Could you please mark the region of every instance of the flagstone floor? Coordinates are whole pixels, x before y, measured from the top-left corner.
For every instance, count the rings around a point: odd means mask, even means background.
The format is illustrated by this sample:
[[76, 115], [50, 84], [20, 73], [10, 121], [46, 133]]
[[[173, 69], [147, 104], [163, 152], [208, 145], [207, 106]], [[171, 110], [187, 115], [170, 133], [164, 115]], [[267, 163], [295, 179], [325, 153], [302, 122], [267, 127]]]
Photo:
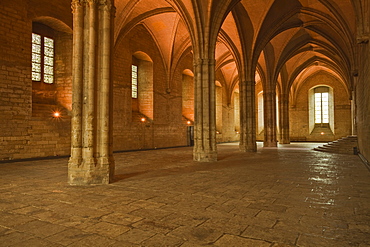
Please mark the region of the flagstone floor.
[[329, 154], [313, 151], [317, 143], [296, 143], [275, 148], [263, 148], [259, 142], [257, 153], [239, 153], [237, 143], [218, 145], [219, 162], [207, 163], [192, 162], [192, 147], [121, 153], [115, 153], [116, 169], [115, 182], [108, 185], [79, 187], [67, 185], [67, 158], [6, 163], [0, 163], [0, 246], [115, 246], [235, 246], [264, 246], [268, 247], [295, 246], [336, 246], [370, 246], [370, 172], [356, 155]]

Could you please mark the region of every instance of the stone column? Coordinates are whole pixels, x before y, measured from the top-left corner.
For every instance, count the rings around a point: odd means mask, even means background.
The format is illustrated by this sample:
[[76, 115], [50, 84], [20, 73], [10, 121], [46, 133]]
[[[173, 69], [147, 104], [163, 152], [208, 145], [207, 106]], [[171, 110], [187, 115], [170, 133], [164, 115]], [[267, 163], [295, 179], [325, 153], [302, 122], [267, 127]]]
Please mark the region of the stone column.
[[264, 147], [277, 147], [276, 130], [276, 91], [275, 87], [271, 88], [267, 88], [263, 93], [264, 99]]
[[100, 50], [99, 56], [101, 63], [100, 71], [101, 70], [100, 78], [101, 82], [101, 87], [98, 92], [98, 104], [99, 108], [98, 115], [98, 155], [98, 162], [101, 167], [105, 167], [109, 172], [109, 181], [113, 181], [115, 165], [113, 157], [113, 97], [112, 54], [114, 41], [113, 33], [115, 9], [113, 5], [113, 1], [101, 0], [99, 12], [100, 18], [99, 27], [101, 39], [99, 44]]
[[289, 94], [286, 94], [284, 93], [280, 95], [279, 105], [280, 113], [280, 143], [283, 144], [290, 144], [290, 138], [289, 134], [290, 130], [289, 121]]
[[195, 161], [208, 162], [217, 161], [216, 131], [216, 117], [215, 82], [215, 59], [197, 59], [194, 64], [195, 70], [195, 78], [194, 119], [194, 143], [193, 158]]
[[84, 31], [84, 9], [83, 4], [79, 1], [72, 1], [73, 19], [73, 61], [72, 76], [73, 74], [72, 82], [72, 99], [71, 140], [71, 156], [69, 162], [69, 169], [74, 166], [78, 167], [78, 166], [82, 161], [82, 96], [83, 74], [83, 48], [84, 46], [82, 41], [84, 37], [83, 33]]
[[240, 99], [240, 142], [239, 147], [240, 151], [245, 152], [257, 152], [256, 137], [256, 130], [255, 97], [255, 81], [243, 81], [239, 83]]
[[112, 98], [110, 97], [112, 88], [111, 69], [112, 38], [113, 24], [112, 17], [114, 9], [112, 0], [73, 0], [72, 3], [74, 27], [73, 30], [73, 82], [72, 95], [73, 99], [72, 112], [72, 137], [71, 157], [69, 161], [68, 172], [68, 181], [72, 185], [107, 184], [113, 180], [114, 170], [114, 163], [111, 146], [112, 134], [111, 122], [112, 120]]
[[355, 100], [356, 98], [355, 91], [352, 91], [351, 106], [351, 134], [353, 135], [357, 135], [357, 131], [356, 116], [356, 105]]
[[95, 167], [96, 163], [94, 152], [97, 150], [95, 149], [96, 143], [96, 113], [97, 111], [95, 103], [97, 99], [95, 93], [97, 90], [97, 67], [96, 69], [97, 61], [97, 33], [98, 29], [97, 22], [97, 0], [86, 0], [85, 7], [85, 15], [87, 20], [84, 24], [84, 39], [80, 39], [84, 47], [83, 62], [83, 78], [82, 95], [83, 95], [82, 104], [82, 166], [86, 168], [89, 172]]

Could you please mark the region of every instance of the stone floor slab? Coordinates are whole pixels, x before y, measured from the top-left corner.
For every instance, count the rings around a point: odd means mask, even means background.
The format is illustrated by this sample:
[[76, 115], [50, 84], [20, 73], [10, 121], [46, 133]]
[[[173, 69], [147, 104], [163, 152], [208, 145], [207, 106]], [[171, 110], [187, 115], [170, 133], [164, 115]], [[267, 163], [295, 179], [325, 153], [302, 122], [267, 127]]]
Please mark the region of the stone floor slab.
[[270, 247], [271, 245], [272, 244], [263, 240], [251, 239], [250, 239], [232, 235], [225, 234], [227, 235], [222, 236], [215, 244], [215, 246], [220, 246], [237, 247], [244, 246], [263, 247]]
[[257, 153], [239, 153], [237, 143], [218, 144], [218, 162], [200, 163], [192, 161], [192, 147], [133, 152], [115, 153], [116, 173], [114, 183], [100, 186], [69, 186], [66, 181], [68, 159], [39, 160], [7, 163], [0, 163], [0, 246], [24, 246], [27, 242], [33, 246], [173, 246], [192, 247], [208, 245], [223, 246], [268, 246], [272, 247], [289, 246], [351, 246], [359, 247], [370, 246], [370, 173], [357, 156], [316, 152], [311, 149], [319, 144], [312, 143], [294, 143], [273, 148], [265, 148], [259, 143]]

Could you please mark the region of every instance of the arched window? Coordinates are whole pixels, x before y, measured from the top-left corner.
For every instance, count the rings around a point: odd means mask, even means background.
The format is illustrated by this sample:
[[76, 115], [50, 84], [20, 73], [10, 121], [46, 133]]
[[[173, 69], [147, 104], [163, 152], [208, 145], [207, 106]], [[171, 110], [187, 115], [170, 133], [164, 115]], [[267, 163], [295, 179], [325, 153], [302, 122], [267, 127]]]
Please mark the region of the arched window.
[[38, 82], [43, 82], [49, 84], [54, 83], [54, 40], [52, 36], [52, 31], [48, 30], [49, 28], [43, 25], [34, 23], [34, 26], [32, 36], [32, 80]]
[[236, 89], [234, 92], [234, 124], [236, 133], [239, 133], [240, 131], [240, 100], [239, 89]]
[[259, 92], [257, 98], [258, 102], [257, 109], [258, 109], [257, 116], [257, 129], [258, 133], [256, 134], [261, 134], [264, 129], [264, 106], [263, 91]]
[[218, 81], [215, 82], [216, 88], [215, 87], [216, 99], [216, 130], [219, 132], [217, 133], [222, 133], [223, 123], [223, 93], [222, 84]]
[[194, 75], [192, 71], [188, 69], [187, 69], [183, 71], [182, 78], [182, 114], [184, 118], [188, 120], [193, 122], [194, 120]]
[[31, 44], [32, 58], [31, 62], [32, 94], [32, 116], [36, 117], [45, 116], [45, 107], [52, 108], [53, 112], [58, 103], [58, 93], [54, 71], [55, 40], [54, 38], [57, 32], [56, 30], [44, 24], [36, 22], [32, 22], [32, 39], [30, 40]]
[[331, 133], [334, 134], [334, 97], [333, 88], [326, 86], [317, 86], [309, 90], [309, 126], [310, 134], [314, 133], [314, 129], [325, 128]]
[[31, 50], [31, 56], [29, 62], [31, 68], [32, 92], [32, 116], [36, 117], [45, 116], [50, 112], [58, 111], [70, 111], [72, 107], [72, 55], [71, 51], [73, 46], [72, 30], [65, 24], [59, 20], [48, 17], [40, 17], [32, 22], [32, 32], [29, 33], [30, 36], [29, 43]]
[[134, 64], [130, 67], [132, 68], [131, 73], [132, 73], [131, 76], [132, 92], [132, 98], [137, 99], [138, 97], [138, 66]]
[[131, 82], [132, 108], [134, 112], [139, 112], [139, 114], [153, 120], [154, 116], [153, 97], [154, 99], [153, 88], [153, 62], [151, 58], [147, 54], [143, 52], [135, 52], [132, 57], [131, 74]]
[[329, 122], [329, 87], [325, 87], [321, 86], [323, 87], [318, 87], [314, 89], [315, 107], [315, 124], [328, 124]]

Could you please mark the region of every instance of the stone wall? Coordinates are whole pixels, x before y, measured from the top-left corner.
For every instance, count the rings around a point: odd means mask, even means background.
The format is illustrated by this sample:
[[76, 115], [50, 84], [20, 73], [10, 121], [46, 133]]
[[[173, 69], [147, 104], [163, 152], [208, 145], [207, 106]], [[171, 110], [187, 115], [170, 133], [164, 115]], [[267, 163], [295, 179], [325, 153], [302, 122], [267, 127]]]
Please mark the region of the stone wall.
[[[319, 72], [308, 79], [304, 82], [302, 87], [296, 92], [296, 96], [290, 97], [290, 107], [289, 111], [290, 119], [290, 141], [318, 141], [329, 142], [351, 134], [351, 105], [350, 96], [345, 87], [338, 79], [325, 72]], [[314, 131], [312, 133], [309, 127], [309, 89], [320, 85], [325, 85], [333, 88], [334, 104], [334, 124], [333, 135], [326, 133], [322, 136], [321, 132]], [[263, 89], [260, 81], [256, 86], [256, 106], [258, 107], [258, 95]], [[263, 131], [259, 132], [257, 127], [257, 140], [262, 141], [264, 140]], [[256, 123], [258, 127], [258, 108], [256, 112]]]
[[356, 118], [359, 149], [360, 153], [370, 162], [370, 147], [369, 143], [370, 137], [370, 82], [370, 63], [369, 59], [370, 55], [370, 47], [368, 42], [363, 44], [359, 44], [359, 56], [360, 54], [359, 62], [360, 66], [359, 69], [358, 78], [356, 78], [356, 110], [357, 114]]
[[[70, 155], [70, 130], [72, 70], [72, 16], [69, 1], [40, 1], [4, 0], [0, 6], [0, 33], [4, 34], [0, 40], [0, 48], [2, 52], [0, 59], [0, 108], [2, 115], [0, 122], [0, 160], [7, 160], [40, 157]], [[186, 69], [192, 69], [192, 56], [186, 56], [178, 66], [173, 79], [169, 85], [168, 79], [159, 51], [150, 35], [143, 27], [139, 26], [119, 44], [114, 53], [115, 60], [114, 81], [114, 151], [180, 146], [187, 145], [187, 121], [182, 116], [182, 72]], [[130, 92], [130, 70], [132, 54], [139, 51], [148, 54], [153, 60], [154, 79], [153, 79], [154, 115], [144, 123], [140, 121], [141, 117], [147, 117], [138, 112], [133, 111]], [[31, 80], [31, 39], [33, 22], [40, 23], [52, 29], [55, 40], [55, 85], [40, 84]], [[52, 116], [54, 111], [59, 111], [62, 115], [59, 119]]]
[[[0, 160], [5, 160], [62, 155], [68, 155], [70, 151], [70, 118], [65, 108], [68, 104], [70, 96], [67, 92], [58, 96], [58, 100], [54, 103], [48, 102], [39, 105], [34, 98], [37, 93], [33, 94], [33, 87], [31, 77], [31, 45], [32, 25], [33, 21], [44, 21], [53, 28], [59, 28], [66, 32], [68, 25], [64, 23], [71, 23], [70, 2], [31, 1], [13, 0], [2, 0], [0, 7], [0, 48], [1, 52], [0, 61], [0, 109], [1, 113], [0, 124]], [[56, 51], [56, 62], [70, 68], [69, 59], [65, 59], [71, 52], [71, 42], [59, 51]], [[61, 80], [65, 81], [63, 88], [68, 88], [70, 83], [70, 71], [59, 69], [62, 74], [56, 75], [56, 88]], [[56, 119], [52, 117], [53, 110], [59, 110], [63, 112], [62, 118]], [[65, 35], [63, 31], [59, 35]], [[62, 47], [57, 43], [58, 48]], [[67, 104], [58, 104], [64, 102]]]
[[30, 57], [31, 48], [29, 44], [31, 35], [30, 33], [32, 23], [26, 20], [27, 13], [24, 4], [14, 4], [11, 0], [3, 2], [0, 6], [0, 31], [1, 35], [0, 44], [0, 49], [2, 53], [0, 57], [0, 109], [1, 113], [0, 124], [0, 147], [1, 153], [0, 159], [10, 159], [16, 156], [21, 156], [25, 148], [30, 141], [29, 130], [29, 123], [31, 116], [31, 96], [32, 86], [31, 82]]
[[[182, 116], [182, 73], [183, 69], [177, 69], [173, 78], [169, 84], [163, 61], [155, 42], [144, 26], [140, 25], [116, 43], [114, 54], [114, 141], [114, 150], [116, 151], [182, 146], [187, 145], [187, 124], [185, 120]], [[139, 107], [132, 107], [134, 101], [131, 96], [131, 66], [134, 54], [138, 59], [148, 57], [152, 60], [153, 72], [153, 89], [154, 93], [153, 118], [145, 114], [145, 111], [138, 111]], [[141, 122], [141, 118], [146, 118], [145, 122]]]
[[[65, 155], [70, 154], [70, 125], [72, 70], [72, 18], [71, 1], [31, 0], [1, 0], [0, 9], [0, 113], [0, 160]], [[170, 78], [168, 72], [155, 41], [145, 27], [139, 25], [128, 33], [115, 45], [114, 56], [114, 130], [114, 151], [179, 146], [187, 145], [187, 120], [182, 109], [182, 87], [184, 70], [193, 70], [193, 63], [190, 51], [172, 70]], [[291, 137], [309, 141], [327, 141], [351, 134], [351, 113], [349, 97], [343, 85], [331, 77], [321, 73], [310, 79], [306, 85], [300, 89], [297, 100], [291, 103], [290, 115]], [[32, 26], [35, 22], [43, 24], [54, 30], [55, 44], [55, 85], [49, 87], [33, 83], [31, 79], [31, 42]], [[334, 90], [335, 108], [335, 128], [333, 137], [310, 135], [308, 123], [308, 89], [318, 84], [330, 85]], [[357, 125], [360, 152], [369, 160], [370, 156], [369, 138], [370, 104], [368, 96], [370, 95], [370, 64], [368, 58], [370, 54], [369, 44], [360, 44], [359, 74], [356, 80]], [[132, 56], [138, 52], [143, 53], [150, 57], [153, 67], [153, 112], [148, 117], [147, 111], [140, 112], [140, 108], [134, 107], [131, 95], [131, 70]], [[217, 138], [218, 142], [238, 140], [235, 123], [233, 99], [228, 100], [229, 91], [222, 87], [222, 102], [218, 103], [222, 116], [218, 120], [221, 130]], [[62, 113], [62, 118], [53, 118], [52, 113], [57, 110]], [[260, 83], [256, 88], [256, 93], [262, 90]], [[260, 140], [263, 136], [263, 131], [256, 136]], [[145, 122], [140, 121], [142, 117], [146, 118]], [[220, 77], [220, 81], [225, 79]]]
[[[324, 142], [332, 141], [351, 134], [351, 105], [350, 96], [347, 92], [343, 84], [336, 78], [325, 72], [320, 72], [307, 79], [297, 93], [297, 98], [293, 101], [290, 102], [290, 140], [315, 141], [326, 141]], [[332, 129], [333, 135], [330, 133], [325, 133], [321, 136], [321, 131], [317, 132], [315, 131], [311, 132], [309, 125], [309, 95], [308, 93], [311, 88], [321, 85], [328, 86], [333, 89], [334, 103], [334, 129]]]

